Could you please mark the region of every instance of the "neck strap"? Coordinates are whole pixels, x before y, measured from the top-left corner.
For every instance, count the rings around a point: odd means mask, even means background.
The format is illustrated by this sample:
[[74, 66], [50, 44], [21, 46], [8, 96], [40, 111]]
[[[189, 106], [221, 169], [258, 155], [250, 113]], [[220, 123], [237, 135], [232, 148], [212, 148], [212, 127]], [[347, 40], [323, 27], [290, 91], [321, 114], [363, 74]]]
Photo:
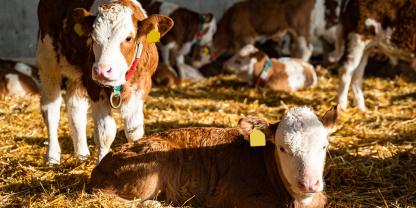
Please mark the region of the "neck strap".
[[268, 74], [272, 65], [272, 59], [269, 58], [265, 64], [260, 74], [260, 75], [257, 80], [256, 85], [260, 85], [261, 82], [265, 80], [266, 80]]
[[[130, 80], [133, 77], [135, 69], [137, 68], [142, 52], [143, 48], [143, 44], [140, 42], [139, 42], [136, 47], [136, 52], [135, 57], [132, 64], [131, 65], [130, 69], [127, 72], [125, 76], [126, 82]], [[121, 105], [121, 99], [120, 94], [121, 96], [122, 85], [120, 85], [114, 87], [110, 97], [110, 101], [111, 107], [116, 109], [120, 107]]]

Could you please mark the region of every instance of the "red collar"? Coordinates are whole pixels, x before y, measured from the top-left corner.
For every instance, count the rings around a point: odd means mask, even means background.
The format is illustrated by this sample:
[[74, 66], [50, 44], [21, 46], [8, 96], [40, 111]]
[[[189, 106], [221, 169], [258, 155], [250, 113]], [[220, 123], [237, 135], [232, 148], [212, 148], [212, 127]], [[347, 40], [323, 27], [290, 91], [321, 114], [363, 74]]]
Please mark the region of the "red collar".
[[127, 82], [129, 80], [133, 77], [135, 69], [136, 69], [138, 65], [139, 59], [141, 56], [141, 52], [142, 54], [143, 47], [142, 43], [138, 43], [136, 49], [136, 53], [135, 58], [128, 72], [127, 71], [125, 78]]

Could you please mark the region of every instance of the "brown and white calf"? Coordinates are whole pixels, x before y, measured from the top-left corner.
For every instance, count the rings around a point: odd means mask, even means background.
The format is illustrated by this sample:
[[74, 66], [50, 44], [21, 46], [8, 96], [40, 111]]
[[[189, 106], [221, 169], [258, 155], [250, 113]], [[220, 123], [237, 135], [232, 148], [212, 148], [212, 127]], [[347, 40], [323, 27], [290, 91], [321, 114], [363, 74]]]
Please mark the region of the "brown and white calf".
[[170, 2], [149, 0], [141, 0], [144, 9], [150, 14], [159, 14], [170, 17], [175, 23], [174, 27], [161, 40], [159, 47], [164, 64], [172, 66], [175, 65], [179, 68], [179, 76], [188, 79], [198, 80], [203, 77], [200, 75], [193, 75], [194, 72], [190, 74], [186, 71], [192, 70], [193, 67], [200, 67], [197, 65], [191, 67], [185, 65], [185, 55], [189, 54], [193, 45], [204, 45], [210, 47], [212, 43], [213, 36], [216, 31], [216, 20], [211, 13], [203, 14], [181, 7], [178, 5]]
[[40, 85], [37, 69], [36, 67], [28, 65], [24, 63], [10, 60], [4, 60], [0, 59], [0, 97], [9, 96], [21, 96], [37, 94], [39, 93]]
[[253, 82], [257, 85], [263, 84], [272, 89], [278, 91], [295, 91], [301, 89], [305, 89], [316, 84], [317, 80], [317, 76], [313, 66], [304, 60], [296, 58], [278, 58], [280, 59], [269, 58], [267, 54], [259, 50], [252, 45], [247, 45], [231, 58], [223, 65], [225, 69], [237, 74], [242, 79], [247, 82]]
[[386, 54], [392, 60], [400, 58], [410, 60], [414, 59], [416, 51], [416, 2], [413, 0], [396, 0], [386, 1], [364, 0], [350, 0], [343, 11], [342, 16], [342, 28], [343, 32], [341, 38], [345, 43], [345, 47], [346, 51], [341, 60], [341, 66], [339, 70], [340, 78], [340, 85], [338, 93], [338, 101], [341, 108], [347, 108], [348, 94], [350, 84], [354, 95], [355, 105], [362, 111], [366, 110], [365, 102], [362, 87], [364, 70], [367, 63], [368, 57], [372, 50], [376, 49]]
[[67, 78], [66, 106], [74, 147], [75, 155], [81, 158], [89, 156], [86, 133], [87, 117], [87, 111], [91, 102], [95, 133], [95, 141], [99, 149], [98, 162], [106, 155], [115, 137], [117, 128], [110, 107], [119, 108], [124, 122], [124, 128], [127, 139], [133, 141], [141, 138], [144, 134], [143, 123], [143, 103], [151, 88], [151, 76], [156, 69], [158, 61], [157, 48], [153, 42], [157, 33], [162, 36], [174, 25], [170, 18], [159, 15], [148, 16], [139, 3], [133, 0], [98, 1], [90, 0], [41, 0], [38, 7], [39, 31], [38, 45], [36, 54], [42, 86], [41, 95], [41, 111], [48, 129], [49, 144], [47, 154], [47, 162], [52, 163], [59, 163], [61, 152], [57, 133], [60, 115], [61, 97], [60, 85], [63, 78]]
[[[124, 144], [108, 154], [93, 171], [91, 177], [91, 182], [93, 189], [125, 199], [138, 199], [147, 200], [156, 198], [177, 205], [186, 204], [198, 207], [288, 207], [293, 203], [299, 207], [323, 207], [325, 203], [324, 184], [323, 174], [328, 143], [329, 128], [336, 122], [337, 112], [335, 108], [327, 112], [322, 118], [318, 118], [309, 108], [303, 107], [290, 110], [278, 124], [270, 124], [261, 119], [253, 118], [244, 118], [240, 120], [237, 128], [189, 128], [172, 130], [144, 138], [134, 143]], [[251, 147], [248, 139], [255, 129], [262, 131], [267, 141], [266, 145], [262, 147]]]

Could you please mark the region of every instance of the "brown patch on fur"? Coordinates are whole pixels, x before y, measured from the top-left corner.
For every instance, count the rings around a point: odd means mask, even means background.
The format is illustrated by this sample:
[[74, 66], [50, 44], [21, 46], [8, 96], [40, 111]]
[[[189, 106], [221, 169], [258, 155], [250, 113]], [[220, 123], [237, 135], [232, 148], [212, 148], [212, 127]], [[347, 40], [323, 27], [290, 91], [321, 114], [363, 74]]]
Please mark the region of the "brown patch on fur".
[[178, 78], [177, 74], [171, 71], [175, 69], [168, 69], [171, 67], [167, 65], [162, 63], [159, 63], [156, 72], [153, 76], [152, 79], [155, 84], [161, 86], [170, 86], [175, 85], [180, 83], [180, 79]]
[[217, 207], [288, 207], [292, 200], [285, 188], [280, 178], [276, 167], [274, 153], [275, 146], [268, 142], [267, 147], [252, 148], [236, 128], [223, 129], [215, 128], [189, 128], [167, 131], [144, 138], [137, 142], [123, 145], [108, 154], [93, 171], [91, 177], [92, 187], [96, 190], [102, 190], [107, 193], [112, 193], [126, 199], [140, 198], [144, 200], [156, 197], [167, 202], [171, 202], [175, 205], [179, 205], [191, 198], [187, 204], [192, 206]]
[[132, 64], [135, 58], [136, 54], [136, 47], [138, 47], [135, 41], [134, 42], [134, 38], [133, 34], [130, 34], [131, 40], [129, 41], [126, 40], [120, 43], [120, 50], [124, 57], [125, 57], [126, 63], [131, 64]]

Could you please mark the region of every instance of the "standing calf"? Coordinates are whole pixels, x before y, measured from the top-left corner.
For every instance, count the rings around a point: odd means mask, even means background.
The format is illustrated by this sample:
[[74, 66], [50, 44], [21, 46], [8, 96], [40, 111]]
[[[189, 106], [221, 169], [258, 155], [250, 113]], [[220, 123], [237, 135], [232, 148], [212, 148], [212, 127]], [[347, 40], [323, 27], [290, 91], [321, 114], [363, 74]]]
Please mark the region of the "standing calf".
[[364, 70], [367, 64], [368, 57], [372, 50], [376, 48], [380, 51], [388, 56], [393, 60], [400, 58], [406, 59], [412, 61], [416, 52], [416, 1], [412, 0], [391, 0], [387, 1], [371, 0], [349, 0], [343, 11], [341, 20], [343, 33], [338, 37], [344, 41], [346, 51], [341, 60], [341, 66], [339, 70], [340, 80], [340, 86], [338, 92], [338, 101], [341, 108], [347, 108], [348, 94], [350, 84], [353, 92], [355, 104], [362, 112], [366, 110], [364, 97], [362, 89]]
[[[269, 124], [263, 120], [255, 118], [244, 118], [240, 120], [237, 128], [190, 128], [173, 130], [153, 135], [136, 142], [123, 145], [107, 155], [92, 172], [91, 182], [94, 189], [126, 199], [138, 199], [147, 200], [156, 198], [179, 205], [188, 200], [192, 206], [201, 207], [245, 207], [249, 208], [258, 207], [289, 207], [292, 203], [298, 207], [324, 207], [326, 196], [322, 193], [324, 186], [323, 174], [328, 143], [329, 130], [337, 119], [337, 109], [330, 110], [320, 119], [307, 107], [290, 110], [278, 124]], [[263, 147], [250, 147], [248, 140], [254, 129], [261, 130], [265, 135], [268, 144]]]
[[[170, 18], [158, 15], [147, 16], [141, 5], [134, 0], [118, 0], [114, 1], [90, 0], [41, 0], [38, 7], [39, 29], [39, 37], [36, 55], [42, 84], [41, 97], [41, 111], [48, 129], [49, 144], [47, 154], [47, 162], [54, 164], [59, 163], [61, 152], [57, 133], [60, 115], [61, 97], [61, 82], [63, 78], [67, 78], [66, 106], [76, 156], [82, 159], [90, 155], [86, 139], [87, 111], [91, 100], [95, 131], [95, 141], [99, 149], [98, 161], [102, 159], [108, 152], [116, 134], [116, 124], [112, 114], [111, 107], [120, 109], [126, 136], [130, 142], [139, 139], [144, 135], [143, 120], [143, 103], [151, 88], [151, 76], [157, 67], [158, 59], [157, 50], [154, 43], [159, 35], [163, 36], [174, 25]], [[86, 10], [98, 12], [93, 14]]]

